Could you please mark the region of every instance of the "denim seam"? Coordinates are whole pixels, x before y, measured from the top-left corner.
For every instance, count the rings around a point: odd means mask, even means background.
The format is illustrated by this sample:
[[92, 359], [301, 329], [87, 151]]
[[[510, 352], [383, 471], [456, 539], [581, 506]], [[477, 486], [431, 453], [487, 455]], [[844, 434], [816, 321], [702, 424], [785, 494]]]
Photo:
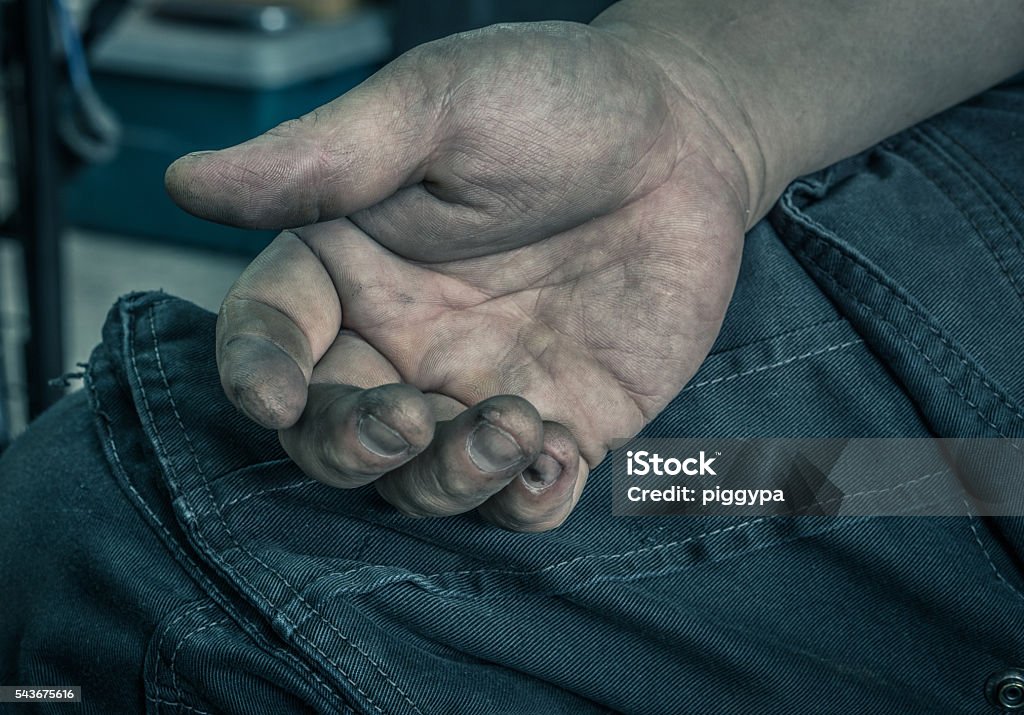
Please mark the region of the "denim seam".
[[[276, 466], [286, 465], [294, 462], [291, 458], [286, 456], [286, 457], [272, 459], [246, 464], [242, 466], [213, 476], [210, 480], [211, 485], [216, 484], [223, 479], [243, 470], [247, 470], [261, 469]], [[237, 498], [243, 498], [243, 495]]]
[[[186, 609], [169, 623], [161, 629], [161, 634], [156, 646], [156, 655], [159, 662], [163, 663], [171, 675], [171, 687], [177, 702], [173, 702], [147, 694], [147, 700], [164, 704], [178, 706], [199, 713], [207, 712], [196, 707], [185, 704], [188, 699], [179, 684], [176, 663], [178, 653], [186, 641], [190, 640], [192, 636], [209, 628], [233, 623], [233, 619], [229, 616], [213, 622], [208, 622], [204, 625], [199, 625], [182, 636], [173, 651], [169, 661], [163, 656], [163, 644], [173, 627], [186, 618], [197, 615], [204, 611], [217, 607], [218, 604], [210, 602], [199, 602], [198, 607]], [[318, 680], [326, 688], [326, 683]], [[185, 605], [193, 605], [197, 602], [193, 602]], [[272, 657], [271, 653], [261, 648]]]
[[[105, 442], [115, 463], [116, 468], [124, 477], [122, 481], [134, 496], [136, 501], [164, 536], [169, 549], [193, 566], [193, 575], [209, 593], [217, 593], [222, 601], [224, 598], [215, 585], [199, 572], [192, 561], [184, 551], [176, 546], [176, 540], [159, 518], [150, 508], [131, 482], [119, 454], [109, 422], [102, 410], [94, 379], [86, 380], [105, 430]], [[339, 696], [331, 686], [298, 658], [284, 650], [274, 647], [263, 639], [259, 634], [247, 631], [258, 647], [272, 657], [282, 658], [313, 678], [324, 690], [331, 701], [337, 700]], [[134, 343], [129, 341], [131, 359], [137, 378], [140, 378], [134, 358]], [[169, 299], [153, 302], [153, 307], [173, 302]], [[221, 605], [226, 611], [232, 611], [225, 600]], [[233, 613], [240, 621], [241, 616]]]
[[[222, 526], [238, 548], [266, 570], [281, 580], [305, 606], [346, 643], [363, 656], [389, 684], [399, 692], [405, 700], [419, 715], [423, 715], [416, 705], [372, 657], [343, 634], [337, 626], [326, 619], [314, 606], [304, 599], [299, 590], [284, 577], [281, 573], [264, 562], [240, 543], [226, 522], [214, 497], [206, 474], [202, 467], [192, 439], [177, 408], [162, 361], [155, 319], [155, 309], [150, 308], [148, 315], [156, 361], [172, 410], [207, 493], [209, 499]], [[309, 644], [349, 678], [347, 673], [310, 639], [300, 632], [297, 623], [295, 633]], [[267, 603], [272, 603], [270, 599], [260, 591], [238, 571], [234, 570], [245, 583]], [[378, 711], [382, 712], [369, 695], [364, 692], [350, 679], [350, 683], [359, 690]], [[284, 614], [283, 609], [278, 609], [285, 620], [290, 622], [290, 618]], [[154, 433], [158, 430], [154, 420]], [[145, 392], [140, 379], [140, 389]], [[134, 348], [132, 354], [134, 362]]]
[[255, 497], [270, 493], [284, 491], [304, 487], [316, 485], [324, 483], [314, 479], [308, 479], [299, 483], [271, 487], [254, 492], [249, 492], [243, 495], [234, 498], [223, 504], [221, 508], [226, 510], [227, 508], [243, 502]]
[[[633, 583], [650, 578], [658, 578], [682, 572], [685, 568], [679, 564], [674, 564], [655, 571], [597, 575], [582, 585], [589, 586], [607, 583]], [[764, 546], [771, 548], [782, 546], [801, 539], [825, 536], [838, 529], [850, 525], [855, 521], [859, 524], [879, 517], [863, 515], [859, 516], [839, 517], [847, 520], [842, 523], [814, 533], [792, 536], [781, 537]], [[924, 509], [944, 503], [931, 501], [917, 506], [912, 510], [908, 510], [901, 516], [914, 516]], [[450, 589], [446, 591], [436, 590], [436, 595], [451, 598], [467, 598], [466, 594], [458, 593]], [[695, 564], [687, 565], [685, 569], [702, 565], [723, 562], [726, 558], [710, 558]], [[489, 594], [483, 597], [486, 600], [495, 600], [499, 598], [507, 598], [508, 594]], [[566, 589], [566, 593], [573, 593], [579, 586], [575, 585], [570, 589]], [[896, 485], [892, 489], [898, 488], [904, 485]], [[812, 516], [808, 518], [830, 518]], [[564, 592], [560, 591], [554, 595], [560, 595]]]
[[[863, 339], [856, 339], [794, 356], [778, 362], [759, 366], [745, 371], [704, 381], [685, 387], [679, 394], [768, 370], [784, 366], [791, 363], [849, 347], [853, 345], [864, 343]], [[256, 497], [271, 493], [318, 485], [323, 483], [314, 479], [308, 479], [298, 483], [276, 486], [245, 494], [235, 497], [221, 505], [222, 510]], [[263, 464], [270, 464], [280, 462], [286, 462], [291, 460], [274, 460]], [[827, 321], [827, 323], [846, 322], [842, 320]], [[250, 469], [254, 466], [264, 466], [260, 464], [247, 466], [246, 469]]]
[[[118, 468], [123, 474], [127, 475], [119, 455], [107, 417], [102, 412], [98, 395], [95, 387], [94, 380], [90, 379], [86, 382], [106, 432], [106, 437], [105, 441]], [[152, 523], [156, 525], [164, 534], [168, 543], [173, 543], [174, 539], [158, 517], [153, 513], [128, 478], [122, 481], [134, 495], [136, 503], [140, 505], [150, 517]], [[145, 692], [145, 681], [143, 687], [144, 694], [147, 700], [155, 703], [162, 704], [184, 707], [200, 715], [213, 715], [206, 711], [197, 709], [180, 703], [174, 703], [158, 699]], [[157, 657], [160, 658], [160, 647], [167, 632], [166, 628], [162, 631], [157, 650]], [[186, 616], [196, 612], [204, 607], [180, 615], [171, 625], [173, 625]]]
[[[979, 167], [979, 173], [983, 172], [985, 176], [993, 181], [1024, 211], [1024, 201], [1018, 196], [1014, 190], [979, 157], [955, 137], [944, 130], [936, 123], [927, 124], [927, 129], [947, 141], [956, 146], [959, 150]], [[972, 175], [980, 187], [990, 199], [993, 205], [998, 208], [1013, 230], [1015, 238], [1014, 243], [1019, 253], [1024, 257], [1024, 234], [1020, 228], [1016, 228], [1017, 221], [1012, 220], [1000, 203], [999, 198], [983, 186], [982, 182]], [[941, 142], [933, 137], [928, 138], [941, 147]], [[942, 147], [944, 153], [949, 154], [948, 148]], [[917, 129], [922, 132], [925, 127], [923, 126]], [[965, 168], [968, 174], [972, 173]]]
[[[527, 571], [503, 570], [493, 569], [440, 572], [428, 575], [416, 576], [412, 581], [422, 586], [422, 582], [443, 577], [477, 575], [536, 576], [562, 567], [574, 565], [578, 563], [627, 558], [667, 549], [674, 549], [724, 533], [741, 530], [762, 522], [781, 517], [773, 515], [760, 517], [738, 524], [709, 531], [679, 540], [614, 554], [599, 554], [583, 555], [537, 569]], [[883, 489], [876, 489], [844, 495], [844, 500], [870, 495], [886, 493], [950, 473], [947, 468], [937, 472], [929, 473]], [[349, 576], [362, 571], [380, 568], [372, 564], [343, 572], [322, 574], [319, 578]], [[573, 585], [573, 590], [583, 588], [597, 582], [608, 580], [605, 575], [596, 575], [589, 580]], [[459, 593], [454, 589], [428, 589], [437, 595], [445, 596]], [[344, 593], [344, 587], [326, 595], [326, 599]], [[651, 572], [643, 574], [645, 578], [661, 576], [661, 572]], [[675, 569], [675, 565], [666, 568], [666, 573], [670, 569]], [[504, 594], [493, 594], [495, 598]], [[385, 583], [380, 586], [390, 585]]]
[[959, 387], [936, 365], [934, 360], [926, 354], [921, 346], [916, 343], [892, 321], [880, 313], [876, 308], [865, 302], [848, 286], [841, 282], [835, 274], [817, 263], [818, 258], [810, 255], [804, 251], [800, 251], [801, 255], [806, 256], [822, 274], [860, 306], [872, 313], [876, 318], [891, 329], [896, 336], [904, 341], [919, 354], [925, 362], [947, 385], [962, 401], [972, 408], [982, 422], [993, 429], [999, 436], [1007, 440], [1015, 450], [1020, 451], [1013, 439], [1006, 434], [990, 419], [983, 414], [979, 405], [971, 400], [963, 389]]
[[180, 685], [177, 675], [176, 662], [178, 655], [185, 643], [189, 641], [192, 637], [208, 629], [226, 624], [230, 622], [230, 618], [224, 618], [219, 620], [200, 625], [183, 635], [176, 645], [169, 662], [169, 668], [172, 680], [172, 688], [176, 698], [180, 701], [186, 700], [185, 695], [182, 691]]
[[[329, 621], [301, 595], [297, 588], [278, 571], [269, 566], [241, 544], [226, 522], [214, 497], [190, 435], [186, 429], [173, 396], [160, 354], [158, 334], [155, 321], [155, 307], [150, 306], [148, 314], [157, 367], [161, 375], [171, 408], [177, 422], [178, 429], [182, 433], [210, 503], [222, 527], [236, 547], [268, 572], [274, 575], [291, 590], [298, 600], [346, 643], [369, 662], [388, 684], [392, 686], [419, 715], [424, 715], [405, 692], [378, 663], [340, 631], [338, 627]], [[351, 677], [343, 668], [313, 641], [296, 628], [294, 633], [334, 666], [377, 712], [384, 713], [380, 706]], [[219, 560], [241, 579], [254, 594], [277, 611], [281, 618], [295, 627], [292, 621], [282, 609], [278, 607], [261, 591], [254, 586], [237, 568], [232, 566], [222, 556]], [[163, 441], [159, 436], [159, 428], [150, 411], [144, 385], [135, 363], [134, 341], [131, 341], [131, 357], [145, 408], [149, 413], [154, 432], [162, 446]], [[215, 554], [216, 550], [210, 548], [211, 554]]]
[[[156, 446], [165, 456], [168, 466], [172, 466], [169, 458], [166, 458], [167, 452], [149, 404], [148, 397], [146, 393], [145, 386], [137, 365], [135, 349], [135, 342], [132, 335], [128, 341], [130, 355], [129, 355], [135, 376], [139, 386], [140, 395], [142, 399], [143, 405], [153, 429], [156, 442]], [[351, 678], [341, 666], [337, 664], [328, 656], [319, 649], [316, 645], [311, 643], [314, 649], [321, 653], [333, 666], [334, 664], [351, 685], [366, 698], [369, 703], [379, 712], [384, 713], [373, 701]], [[205, 478], [205, 474], [199, 466], [198, 456], [194, 453], [194, 449], [189, 439], [188, 442], [192, 450], [192, 455], [199, 469], [199, 473], [203, 480], [204, 485], [209, 493], [209, 486]], [[255, 592], [261, 596], [261, 598], [269, 603], [269, 600], [260, 592], [242, 575], [238, 574], [241, 579]], [[212, 553], [214, 551], [200, 534], [197, 529], [196, 536]], [[149, 307], [148, 311], [151, 319], [155, 311], [156, 305]], [[157, 336], [152, 325], [151, 330], [153, 333], [154, 346], [157, 344]], [[175, 404], [174, 409], [175, 414], [181, 426], [181, 419], [178, 413]], [[162, 375], [163, 373], [162, 361], [158, 361], [158, 365]], [[282, 612], [282, 616], [287, 622], [291, 623], [290, 619]], [[296, 632], [299, 637], [309, 642], [301, 633]], [[228, 566], [233, 572], [238, 573], [237, 570]], [[164, 376], [165, 386], [167, 382], [166, 376]], [[237, 540], [232, 537], [236, 544]], [[159, 359], [159, 353], [157, 350], [157, 355]], [[187, 432], [185, 437], [188, 439]]]
[[[860, 306], [873, 314], [876, 318], [893, 331], [896, 337], [900, 338], [916, 351], [925, 362], [947, 385], [961, 400], [973, 409], [975, 413], [982, 422], [990, 427], [1001, 437], [1007, 440], [1011, 447], [1018, 451], [1021, 450], [1013, 439], [1006, 434], [989, 418], [982, 413], [980, 406], [971, 400], [963, 389], [957, 386], [924, 350], [908, 335], [903, 331], [890, 319], [883, 315], [874, 307], [863, 300], [848, 286], [840, 281], [836, 274], [820, 264], [820, 256], [812, 256], [806, 250], [801, 248], [797, 251], [809, 260], [815, 268]], [[869, 277], [873, 279], [868, 272]]]
[[[610, 554], [587, 554], [529, 571], [522, 571], [493, 569], [441, 572], [417, 577], [413, 580], [417, 583], [442, 577], [476, 575], [537, 576], [564, 567], [586, 562], [626, 559], [636, 556], [668, 549], [673, 549], [722, 534], [742, 530], [777, 517], [773, 516], [765, 516], [737, 524], [709, 531], [684, 539], [632, 550]], [[371, 565], [340, 573], [324, 575], [346, 576], [364, 570], [378, 568]], [[439, 595], [447, 595], [458, 593], [455, 589], [428, 589]], [[573, 589], [586, 586], [602, 576], [597, 576], [590, 581], [574, 584]], [[650, 577], [659, 575], [658, 573], [648, 573], [644, 575]]]
[[[97, 407], [100, 419], [104, 426], [106, 435], [104, 440], [119, 471], [123, 474], [127, 474], [119, 455], [108, 419], [102, 412], [93, 379], [86, 381]], [[173, 544], [175, 540], [162, 522], [149, 507], [129, 479], [125, 479], [124, 484], [135, 497], [135, 502], [140, 505], [155, 526], [164, 534], [167, 543]]]
[[[941, 139], [949, 139], [971, 160], [982, 168], [986, 176], [994, 180], [1013, 195], [1009, 188], [978, 159], [961, 144], [948, 134], [937, 127], [924, 125], [912, 128], [908, 138], [910, 143], [916, 143], [956, 173], [963, 182], [973, 189], [976, 195], [986, 203], [991, 214], [1000, 224], [1006, 233], [1014, 237], [1014, 245], [1019, 248], [1024, 248], [1021, 242], [1021, 235], [1016, 226], [1003, 209], [998, 200], [985, 186], [978, 174], [970, 170], [965, 162], [959, 162], [952, 154], [949, 147], [943, 146]], [[932, 136], [930, 132], [940, 135], [939, 138]]]
[[[985, 387], [1017, 417], [1022, 420], [1019, 410], [1015, 410], [999, 392], [990, 385], [953, 347], [947, 339], [928, 322], [913, 306], [875, 276], [852, 255], [831, 242], [813, 235], [807, 227], [801, 225], [794, 217], [791, 221], [793, 226], [804, 239], [804, 244], [796, 249], [816, 268], [861, 306], [872, 313], [912, 347], [964, 402], [973, 408], [980, 419], [991, 427], [1016, 450], [1020, 451], [1019, 447], [990, 420], [983, 415], [979, 407], [970, 400], [934, 363], [914, 341], [887, 318], [881, 315], [876, 309], [860, 299], [852, 289], [842, 283], [835, 274], [820, 263], [823, 253], [813, 257], [805, 247], [809, 241], [822, 245], [847, 259], [845, 266], [859, 268], [869, 279], [892, 295], [935, 335], [939, 338], [948, 351], [954, 354], [973, 376], [979, 379]], [[969, 523], [978, 545], [998, 580], [1019, 597], [1024, 598], [1001, 573], [982, 543], [976, 529], [974, 517], [969, 513]], [[783, 202], [794, 214], [798, 214], [810, 224], [824, 230], [821, 226], [797, 210], [790, 195]]]
[[918, 477], [909, 480], [886, 488], [867, 490], [837, 497], [823, 502], [808, 505], [805, 509], [816, 507], [820, 508], [838, 502], [844, 502], [848, 503], [853, 498], [876, 495], [892, 492], [912, 485], [921, 483], [951, 473], [948, 468]]
[[[658, 544], [645, 548], [610, 554], [590, 554], [576, 557], [537, 569], [526, 571], [495, 569], [448, 571], [422, 575], [409, 572], [409, 576], [402, 576], [394, 581], [411, 581], [435, 593], [445, 594], [449, 592], [430, 587], [425, 581], [442, 577], [473, 575], [486, 575], [535, 576], [561, 567], [573, 565], [579, 562], [625, 558], [666, 549], [675, 548], [723, 533], [740, 530], [775, 517], [767, 516], [709, 531], [681, 540]], [[380, 569], [379, 565], [369, 564], [345, 571], [324, 573], [317, 576], [318, 581], [324, 578], [350, 576], [360, 572]], [[391, 582], [383, 582], [376, 586], [388, 586]], [[332, 596], [343, 591], [339, 590], [327, 595]], [[588, 581], [578, 586], [588, 585]]]
[[[1024, 290], [1011, 270], [1004, 257], [1001, 248], [994, 242], [989, 234], [965, 208], [963, 203], [956, 198], [958, 193], [946, 180], [923, 166], [921, 162], [914, 162], [915, 168], [940, 192], [946, 196], [947, 200], [971, 225], [1022, 303], [1024, 305]], [[984, 199], [988, 206], [990, 215], [994, 216], [1008, 234], [1014, 233], [1013, 229], [1007, 222], [1001, 211], [993, 203], [989, 195], [972, 176], [960, 167], [940, 155], [938, 151], [930, 147], [921, 139], [933, 142], [921, 133], [907, 143], [914, 144], [933, 156], [955, 172], [963, 183], [978, 196]]]
[[[821, 245], [847, 259], [846, 265], [858, 268], [876, 285], [884, 290], [894, 298], [931, 333], [935, 336], [958, 361], [1002, 404], [1011, 411], [1012, 415], [1024, 423], [1024, 414], [998, 389], [991, 384], [972, 363], [968, 361], [959, 348], [938, 328], [931, 324], [930, 318], [917, 307], [872, 273], [866, 266], [862, 265], [858, 257], [840, 245], [820, 238], [812, 233], [810, 226], [826, 234], [828, 230], [795, 207], [790, 196], [783, 196], [782, 204], [793, 214], [790, 218], [790, 223], [806, 241]], [[804, 256], [813, 261], [818, 268], [827, 274], [832, 275], [827, 269], [819, 265], [816, 260], [804, 248], [797, 248]], [[887, 319], [882, 318], [888, 323], [902, 336], [901, 331]], [[801, 221], [805, 221], [809, 226], [801, 225]]]
[[781, 338], [829, 325], [847, 323], [849, 322], [843, 317], [825, 319], [812, 323], [783, 331], [767, 336], [736, 345], [720, 350], [713, 350], [708, 354], [708, 358], [728, 355], [733, 352], [746, 348], [773, 342]]
[[790, 217], [791, 225], [801, 233], [802, 237], [823, 245], [847, 259], [859, 268], [877, 285], [886, 291], [900, 303], [932, 333], [936, 336], [943, 345], [1002, 403], [1013, 412], [1014, 416], [1024, 422], [1024, 417], [1019, 408], [1011, 402], [996, 388], [962, 355], [962, 351], [945, 336], [940, 329], [931, 324], [930, 317], [922, 313], [921, 310], [872, 273], [867, 267], [861, 265], [858, 257], [840, 245], [819, 240], [808, 227], [799, 224], [804, 221], [821, 232], [828, 232], [825, 228], [795, 207], [791, 199], [783, 196], [782, 203], [796, 216]]
[[[170, 622], [163, 627], [155, 646], [156, 657], [158, 662], [166, 662], [163, 657], [163, 644], [167, 636], [174, 626], [186, 618], [197, 614], [214, 606], [214, 604], [209, 602], [199, 602], [198, 607], [187, 608]], [[187, 605], [194, 606], [194, 602]]]
[[863, 339], [855, 339], [791, 357], [781, 361], [760, 366], [730, 375], [707, 380], [685, 387], [679, 394], [739, 378], [776, 368], [782, 367], [801, 360], [842, 349], [857, 344], [863, 343]]
[[980, 521], [974, 513], [968, 502], [964, 499], [964, 503], [968, 510], [969, 525], [978, 546], [988, 563], [997, 580], [1003, 584], [1007, 589], [1024, 602], [1024, 595], [1007, 580], [998, 568], [982, 541], [975, 524]]
[[197, 715], [215, 715], [212, 713], [202, 709], [179, 702], [175, 702], [147, 695], [146, 697], [147, 701], [154, 703], [158, 706], [158, 712], [163, 708], [159, 707], [164, 705], [173, 707], [179, 710], [183, 709], [196, 714]]
[[[123, 476], [118, 482], [126, 487], [134, 497], [134, 503], [138, 505], [149, 518], [149, 523], [157, 528], [164, 536], [167, 547], [177, 559], [184, 560], [193, 567], [190, 573], [209, 594], [216, 593], [223, 599], [216, 586], [198, 571], [196, 566], [184, 551], [176, 546], [176, 540], [156, 514], [151, 509], [131, 482], [120, 458], [108, 417], [103, 410], [93, 376], [90, 373], [85, 381], [94, 405], [95, 412], [104, 429], [101, 436], [114, 462], [114, 468]], [[324, 690], [330, 700], [337, 700], [339, 695], [319, 676], [291, 654], [274, 647], [265, 641], [258, 634], [246, 631], [259, 648], [272, 657], [281, 658], [290, 662], [314, 679]], [[221, 604], [228, 612], [232, 611], [228, 606]], [[231, 614], [240, 620], [242, 616]], [[166, 303], [172, 301], [166, 300], [159, 303]]]

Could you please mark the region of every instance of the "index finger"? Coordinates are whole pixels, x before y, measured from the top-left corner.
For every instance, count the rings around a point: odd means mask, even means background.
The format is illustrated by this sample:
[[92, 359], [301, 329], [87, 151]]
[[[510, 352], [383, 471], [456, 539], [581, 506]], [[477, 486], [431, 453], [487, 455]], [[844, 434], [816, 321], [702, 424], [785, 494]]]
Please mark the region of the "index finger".
[[250, 418], [267, 428], [282, 429], [292, 426], [304, 411], [312, 369], [335, 340], [341, 327], [342, 309], [336, 289], [320, 260], [304, 242], [293, 233], [286, 231], [279, 235], [249, 266], [229, 291], [222, 305], [217, 322], [216, 356], [222, 385], [229, 400]]

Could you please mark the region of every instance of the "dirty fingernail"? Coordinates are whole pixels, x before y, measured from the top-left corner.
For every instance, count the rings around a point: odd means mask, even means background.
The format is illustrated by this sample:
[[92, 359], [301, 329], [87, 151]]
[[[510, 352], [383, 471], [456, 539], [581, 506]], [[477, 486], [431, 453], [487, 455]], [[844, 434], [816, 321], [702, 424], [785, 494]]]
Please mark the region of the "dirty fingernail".
[[539, 491], [551, 486], [556, 482], [562, 471], [562, 467], [560, 463], [549, 455], [543, 453], [523, 472], [522, 477], [527, 487], [534, 491]]
[[258, 337], [245, 335], [233, 338], [225, 344], [221, 356], [221, 368], [230, 397], [239, 409], [249, 417], [263, 426], [274, 429], [286, 428], [297, 420], [305, 404], [305, 379], [301, 371], [290, 356], [274, 344]]
[[475, 428], [468, 438], [468, 454], [475, 465], [484, 472], [498, 472], [510, 468], [523, 459], [524, 455], [514, 438], [508, 433], [495, 425], [485, 422]]
[[410, 446], [398, 432], [385, 424], [371, 414], [364, 414], [359, 418], [357, 436], [360, 443], [368, 450], [379, 456], [386, 457], [396, 456], [406, 451]]

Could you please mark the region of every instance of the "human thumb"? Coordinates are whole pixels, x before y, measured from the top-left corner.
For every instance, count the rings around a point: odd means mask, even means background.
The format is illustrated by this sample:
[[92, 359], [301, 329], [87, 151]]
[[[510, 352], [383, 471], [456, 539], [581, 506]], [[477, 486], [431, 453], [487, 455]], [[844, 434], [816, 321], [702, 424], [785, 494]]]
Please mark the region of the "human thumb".
[[222, 150], [197, 152], [179, 158], [166, 170], [165, 183], [168, 193], [181, 208], [199, 217], [239, 227], [265, 229], [289, 228], [342, 217], [376, 204], [404, 186], [420, 182], [426, 170], [426, 161], [438, 143], [438, 118], [443, 90], [433, 91], [436, 83], [424, 80], [426, 68], [416, 66], [403, 56], [345, 95], [297, 119], [290, 120], [249, 141]]

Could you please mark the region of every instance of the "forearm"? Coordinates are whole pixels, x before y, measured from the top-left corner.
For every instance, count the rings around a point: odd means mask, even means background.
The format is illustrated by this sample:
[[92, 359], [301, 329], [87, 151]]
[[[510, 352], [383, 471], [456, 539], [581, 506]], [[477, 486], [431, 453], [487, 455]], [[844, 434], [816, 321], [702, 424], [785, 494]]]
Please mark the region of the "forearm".
[[751, 224], [765, 213], [789, 181], [865, 148], [1024, 69], [1024, 3], [1019, 0], [855, 0], [622, 0], [596, 19], [593, 25], [613, 32], [652, 56], [686, 95], [722, 106], [711, 108], [741, 155], [749, 183]]

